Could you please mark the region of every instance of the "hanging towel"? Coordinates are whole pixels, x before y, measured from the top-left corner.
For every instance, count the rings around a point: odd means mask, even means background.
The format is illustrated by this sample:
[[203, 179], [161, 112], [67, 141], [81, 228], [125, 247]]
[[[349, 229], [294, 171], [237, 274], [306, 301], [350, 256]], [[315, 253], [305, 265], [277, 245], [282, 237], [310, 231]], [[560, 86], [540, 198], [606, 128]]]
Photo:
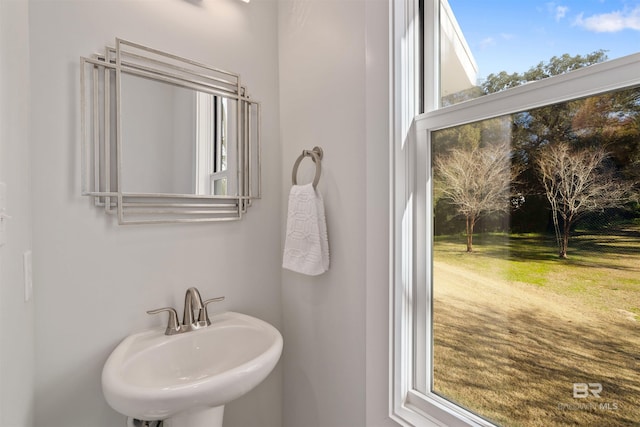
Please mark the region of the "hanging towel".
[[289, 196], [286, 235], [283, 258], [283, 268], [311, 276], [319, 275], [327, 271], [329, 267], [329, 253], [326, 223], [323, 200], [319, 192], [318, 193], [311, 183], [303, 185], [293, 185]]

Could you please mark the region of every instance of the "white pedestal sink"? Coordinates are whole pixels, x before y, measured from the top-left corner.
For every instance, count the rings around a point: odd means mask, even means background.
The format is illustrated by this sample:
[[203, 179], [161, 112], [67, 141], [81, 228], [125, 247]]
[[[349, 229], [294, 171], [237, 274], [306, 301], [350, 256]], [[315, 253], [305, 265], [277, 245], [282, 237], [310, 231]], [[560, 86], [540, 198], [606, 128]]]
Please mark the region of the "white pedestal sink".
[[282, 337], [278, 330], [266, 322], [244, 314], [229, 312], [212, 316], [212, 326], [176, 335], [167, 336], [161, 328], [130, 335], [121, 342], [112, 353], [105, 364], [102, 375], [103, 394], [111, 407], [126, 416], [145, 421], [164, 420], [163, 424], [168, 427], [221, 427], [224, 405], [248, 392], [265, 379], [275, 366], [281, 355], [283, 343]]

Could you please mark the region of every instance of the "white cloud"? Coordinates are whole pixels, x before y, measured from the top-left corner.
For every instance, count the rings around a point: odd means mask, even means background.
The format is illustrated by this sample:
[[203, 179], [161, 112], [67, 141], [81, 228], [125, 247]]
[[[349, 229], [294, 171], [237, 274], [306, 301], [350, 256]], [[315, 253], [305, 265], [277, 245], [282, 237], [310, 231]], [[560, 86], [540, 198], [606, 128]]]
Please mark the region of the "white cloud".
[[563, 17], [564, 18], [569, 9], [567, 6], [557, 6], [555, 9], [555, 17], [556, 21], [560, 21]]
[[569, 10], [569, 8], [570, 7], [557, 5], [555, 2], [548, 2], [547, 4], [546, 2], [546, 7], [549, 14], [553, 16], [556, 21], [559, 21], [564, 18]]
[[616, 32], [629, 29], [640, 31], [640, 6], [638, 6], [632, 10], [616, 11], [609, 13], [594, 15], [588, 17], [584, 17], [584, 13], [579, 14], [574, 22], [574, 25], [580, 26], [590, 31], [597, 32]]
[[492, 37], [487, 37], [479, 42], [479, 46], [481, 49], [485, 49], [489, 47], [494, 46], [496, 43], [495, 39]]
[[501, 33], [492, 36], [488, 36], [481, 40], [477, 42], [475, 46], [481, 50], [484, 50], [496, 46], [503, 41], [508, 41], [514, 39], [516, 36], [510, 33]]

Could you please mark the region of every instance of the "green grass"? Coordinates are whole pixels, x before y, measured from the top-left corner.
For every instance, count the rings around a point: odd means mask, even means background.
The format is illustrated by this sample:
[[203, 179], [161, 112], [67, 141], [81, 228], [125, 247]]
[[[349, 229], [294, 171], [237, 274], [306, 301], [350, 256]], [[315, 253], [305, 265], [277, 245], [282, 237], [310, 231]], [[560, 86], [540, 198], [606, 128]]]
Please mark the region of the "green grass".
[[[491, 233], [474, 235], [474, 253], [466, 253], [466, 239], [464, 235], [437, 236], [434, 240], [433, 347], [435, 392], [503, 426], [547, 427], [573, 425], [636, 426], [640, 417], [640, 373], [637, 354], [640, 347], [640, 242], [640, 225], [630, 224], [604, 232], [577, 231], [570, 241], [568, 259], [558, 259], [554, 236], [538, 234], [515, 234]], [[621, 408], [616, 411], [564, 411], [557, 408], [559, 404], [576, 404], [571, 392], [572, 383], [598, 382], [603, 384], [603, 401], [614, 402]]]
[[[634, 301], [640, 307], [640, 227], [628, 226], [615, 230], [610, 230], [610, 234], [578, 231], [571, 237], [567, 259], [560, 259], [557, 255], [556, 242], [553, 236], [531, 233], [523, 234], [490, 233], [474, 235], [474, 252], [466, 253], [466, 239], [465, 235], [436, 236], [434, 240], [434, 260], [471, 269], [502, 280], [544, 287], [555, 293], [563, 295], [579, 295], [593, 306], [607, 310], [616, 309], [630, 310]], [[616, 297], [610, 291], [620, 291]]]

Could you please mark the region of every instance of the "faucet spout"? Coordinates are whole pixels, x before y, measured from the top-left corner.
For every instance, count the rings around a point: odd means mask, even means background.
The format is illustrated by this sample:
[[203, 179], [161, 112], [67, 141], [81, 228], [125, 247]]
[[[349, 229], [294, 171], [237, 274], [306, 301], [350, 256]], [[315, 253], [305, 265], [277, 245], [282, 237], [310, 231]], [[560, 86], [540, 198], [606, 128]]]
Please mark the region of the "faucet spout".
[[201, 296], [197, 288], [191, 287], [186, 291], [185, 298], [183, 320], [183, 325], [188, 327], [192, 327], [196, 326], [194, 320], [194, 308], [200, 311], [204, 308]]
[[[176, 310], [170, 307], [165, 307], [158, 309], [147, 311], [148, 314], [155, 314], [166, 311], [170, 314], [168, 326], [165, 331], [166, 335], [180, 334], [185, 332], [194, 331], [212, 325], [207, 312], [207, 305], [213, 302], [223, 301], [225, 297], [221, 297], [213, 298], [203, 301], [197, 288], [191, 287], [186, 291], [185, 298], [183, 319], [182, 324], [178, 323]], [[193, 315], [196, 308], [198, 310], [197, 315]]]

